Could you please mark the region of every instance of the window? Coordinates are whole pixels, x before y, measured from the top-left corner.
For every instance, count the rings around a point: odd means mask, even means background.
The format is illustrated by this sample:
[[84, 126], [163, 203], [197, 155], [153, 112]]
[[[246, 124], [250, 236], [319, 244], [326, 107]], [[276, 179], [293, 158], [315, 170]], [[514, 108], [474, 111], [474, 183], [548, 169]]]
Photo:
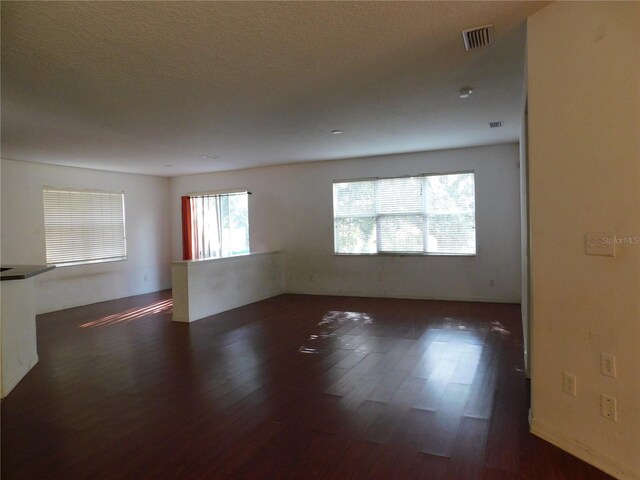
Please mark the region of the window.
[[244, 191], [226, 193], [194, 195], [182, 197], [183, 245], [183, 260], [223, 257], [249, 253], [248, 196], [249, 192]]
[[47, 263], [59, 266], [125, 260], [126, 256], [126, 246], [124, 212], [124, 193], [116, 192], [70, 189], [64, 189], [45, 187], [43, 193]]
[[374, 254], [378, 253], [472, 255], [476, 253], [475, 224], [475, 201], [474, 172], [440, 175], [431, 175], [335, 182], [333, 186], [334, 221], [334, 251], [338, 254]]

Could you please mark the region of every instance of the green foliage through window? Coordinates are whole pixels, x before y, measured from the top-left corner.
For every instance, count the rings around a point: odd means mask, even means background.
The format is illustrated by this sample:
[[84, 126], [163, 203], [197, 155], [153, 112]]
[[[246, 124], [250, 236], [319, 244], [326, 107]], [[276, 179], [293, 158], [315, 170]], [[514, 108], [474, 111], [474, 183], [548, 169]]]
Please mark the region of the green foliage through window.
[[451, 254], [468, 255], [476, 253], [475, 217], [475, 185], [474, 172], [440, 175], [426, 175], [406, 177], [335, 182], [333, 186], [334, 210], [334, 252], [340, 254], [406, 253], [413, 254]]

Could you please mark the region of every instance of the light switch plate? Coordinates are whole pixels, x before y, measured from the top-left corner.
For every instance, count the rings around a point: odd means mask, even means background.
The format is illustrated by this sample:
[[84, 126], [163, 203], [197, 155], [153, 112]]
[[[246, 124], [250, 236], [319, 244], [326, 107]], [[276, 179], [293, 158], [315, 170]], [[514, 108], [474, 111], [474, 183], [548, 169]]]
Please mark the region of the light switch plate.
[[615, 257], [615, 247], [616, 241], [615, 234], [611, 233], [586, 233], [585, 253], [589, 255], [610, 256]]

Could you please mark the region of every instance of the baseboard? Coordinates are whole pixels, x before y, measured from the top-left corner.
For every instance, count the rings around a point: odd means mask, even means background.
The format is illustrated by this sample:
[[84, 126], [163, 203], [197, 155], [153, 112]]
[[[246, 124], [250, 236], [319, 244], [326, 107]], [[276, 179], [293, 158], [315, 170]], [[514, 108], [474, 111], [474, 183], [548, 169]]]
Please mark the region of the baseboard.
[[9, 394], [34, 366], [38, 363], [39, 359], [38, 355], [36, 355], [29, 360], [29, 362], [10, 380], [5, 382], [3, 374], [0, 396], [3, 398], [7, 397]]
[[530, 432], [541, 438], [610, 475], [619, 480], [640, 480], [640, 472], [634, 471], [631, 467], [621, 464], [617, 461], [606, 456], [594, 450], [590, 447], [576, 440], [566, 436], [554, 428], [537, 420], [532, 417]]
[[68, 303], [50, 306], [42, 306], [38, 305], [38, 289], [36, 285], [36, 316], [84, 306], [97, 304], [130, 297], [151, 294], [173, 289], [170, 283], [168, 286], [161, 286], [160, 288], [152, 287], [139, 290], [135, 290], [130, 292], [122, 292], [112, 295], [108, 295], [88, 301], [84, 299]]
[[369, 293], [344, 291], [334, 292], [336, 291], [313, 291], [293, 289], [285, 289], [283, 293], [292, 294], [326, 296], [338, 296], [370, 298], [391, 298], [396, 299], [419, 300], [446, 301], [478, 302], [485, 303], [496, 303], [519, 304], [521, 300], [516, 300], [511, 298], [491, 297], [477, 297], [455, 296], [417, 296], [395, 295], [386, 294], [378, 295]]

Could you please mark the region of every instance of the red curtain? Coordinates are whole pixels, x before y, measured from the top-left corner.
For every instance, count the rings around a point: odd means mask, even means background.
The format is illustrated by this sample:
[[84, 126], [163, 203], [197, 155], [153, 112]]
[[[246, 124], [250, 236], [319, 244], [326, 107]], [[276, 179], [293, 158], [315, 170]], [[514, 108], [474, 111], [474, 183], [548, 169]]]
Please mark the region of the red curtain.
[[182, 234], [183, 256], [183, 260], [189, 260], [193, 259], [192, 244], [192, 231], [191, 224], [192, 226], [191, 205], [191, 198], [188, 196], [182, 196]]

